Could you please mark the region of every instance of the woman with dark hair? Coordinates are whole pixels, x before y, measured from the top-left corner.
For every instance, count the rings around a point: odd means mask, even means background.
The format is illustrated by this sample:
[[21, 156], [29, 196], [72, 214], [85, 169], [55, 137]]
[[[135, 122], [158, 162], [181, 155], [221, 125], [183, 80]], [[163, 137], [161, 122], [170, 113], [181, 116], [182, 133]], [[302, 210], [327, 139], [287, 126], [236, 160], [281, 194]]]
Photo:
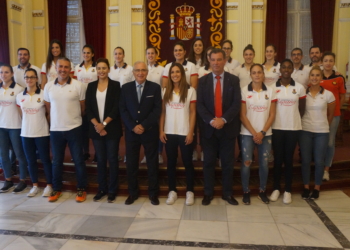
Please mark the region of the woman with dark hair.
[[[299, 140], [301, 150], [302, 168], [302, 173], [304, 188], [302, 195], [302, 199], [318, 199], [322, 180], [329, 137], [330, 127], [336, 106], [336, 99], [332, 93], [321, 86], [321, 82], [323, 79], [323, 72], [319, 66], [313, 66], [309, 74], [309, 86], [306, 91], [306, 104], [305, 113], [302, 119], [302, 129]], [[314, 190], [310, 194], [310, 170], [312, 158], [314, 159], [315, 169], [315, 185]]]
[[50, 157], [50, 148], [49, 129], [44, 100], [44, 91], [39, 88], [38, 81], [38, 76], [36, 70], [30, 68], [25, 71], [24, 77], [26, 85], [25, 91], [18, 94], [16, 100], [19, 111], [22, 115], [22, 125], [21, 134], [24, 152], [28, 163], [28, 167], [33, 186], [29, 193], [26, 195], [29, 197], [34, 197], [39, 192], [38, 181], [38, 169], [36, 149], [38, 150], [41, 161], [43, 165], [47, 183], [47, 185], [43, 192], [42, 197], [49, 197], [52, 191], [52, 165]]
[[[108, 60], [104, 58], [99, 58], [96, 63], [96, 67], [98, 76], [98, 80], [90, 83], [87, 88], [85, 101], [86, 105], [86, 114], [90, 122], [89, 135], [93, 142], [97, 158], [98, 180], [98, 192], [93, 199], [94, 201], [98, 201], [108, 194], [108, 202], [111, 203], [115, 201], [118, 185], [118, 172], [119, 168], [118, 155], [120, 138], [122, 135], [122, 131], [121, 120], [119, 110], [119, 99], [121, 91], [120, 84], [119, 82], [111, 80], [108, 76], [110, 70], [110, 66]], [[109, 165], [109, 179], [107, 176], [107, 160]]]
[[204, 44], [202, 39], [195, 39], [192, 43], [188, 58], [186, 59], [189, 61], [195, 64], [197, 69], [197, 71], [200, 67], [204, 66], [205, 58], [204, 48]]
[[[99, 78], [97, 76], [96, 65], [94, 59], [94, 49], [92, 45], [88, 44], [84, 46], [82, 50], [83, 62], [75, 67], [74, 76], [74, 78], [81, 82], [85, 85], [86, 89], [90, 82], [95, 81]], [[90, 156], [89, 151], [89, 138], [88, 134], [89, 128], [89, 122], [87, 118], [86, 114], [82, 117], [83, 121], [82, 125], [83, 131], [83, 145], [84, 161], [88, 160]], [[94, 159], [93, 162], [97, 162], [97, 159]]]
[[225, 65], [228, 70], [229, 73], [233, 74], [235, 68], [236, 68], [241, 65], [240, 64], [239, 62], [231, 57], [231, 54], [233, 49], [233, 45], [231, 40], [230, 40], [227, 39], [222, 42], [222, 50], [224, 50], [226, 55], [226, 60], [227, 60]]
[[125, 52], [123, 48], [118, 46], [114, 50], [114, 54], [113, 52], [115, 62], [114, 66], [110, 68], [110, 71], [108, 75], [109, 78], [120, 83], [120, 87], [121, 86], [125, 83], [127, 83], [134, 80], [133, 69], [133, 67], [124, 62], [125, 54]]
[[3, 186], [0, 190], [0, 192], [7, 192], [13, 189], [14, 185], [12, 181], [12, 177], [11, 162], [9, 158], [9, 150], [11, 144], [19, 162], [20, 176], [20, 181], [13, 192], [18, 193], [22, 192], [27, 186], [25, 182], [27, 171], [27, 162], [23, 151], [22, 142], [20, 137], [21, 129], [21, 117], [16, 104], [16, 95], [24, 91], [22, 87], [13, 81], [13, 76], [14, 74], [12, 66], [4, 63], [0, 68], [0, 78], [2, 82], [0, 85], [0, 148], [1, 162], [5, 177], [5, 182]]
[[333, 70], [335, 63], [335, 54], [331, 52], [324, 52], [322, 57], [323, 73], [323, 80], [320, 85], [327, 90], [333, 93], [336, 100], [336, 105], [332, 122], [330, 125], [329, 138], [328, 146], [326, 154], [325, 165], [323, 180], [328, 181], [330, 178], [329, 174], [329, 170], [332, 165], [335, 149], [335, 139], [340, 120], [341, 112], [340, 110], [345, 101], [345, 96], [346, 92], [345, 85], [345, 80], [343, 76], [338, 74]]
[[294, 81], [291, 77], [294, 69], [293, 63], [290, 59], [286, 59], [281, 62], [280, 72], [282, 77], [274, 84], [277, 100], [276, 116], [272, 128], [272, 136], [274, 156], [273, 178], [274, 180], [273, 191], [270, 197], [270, 201], [275, 201], [279, 198], [281, 187], [280, 185], [282, 173], [282, 165], [284, 165], [284, 173], [285, 191], [283, 197], [283, 203], [288, 204], [292, 202], [291, 189], [292, 189], [293, 161], [294, 152], [296, 147], [300, 132], [302, 128], [301, 123], [301, 118], [304, 114], [305, 111], [306, 95], [305, 89], [302, 84]]
[[185, 167], [186, 173], [187, 192], [186, 195], [186, 205], [192, 205], [194, 202], [194, 169], [192, 161], [193, 143], [193, 137], [195, 125], [196, 113], [196, 90], [188, 85], [184, 69], [182, 65], [174, 62], [169, 69], [169, 80], [167, 86], [163, 92], [163, 100], [162, 111], [160, 119], [160, 139], [165, 145], [167, 157], [167, 168], [169, 183], [169, 191], [168, 198], [166, 202], [169, 205], [173, 204], [177, 198], [176, 179], [176, 167], [178, 152], [178, 148], [180, 148], [183, 163]]
[[[53, 39], [50, 43], [49, 45], [46, 62], [42, 65], [41, 73], [42, 77], [41, 85], [41, 89], [45, 89], [44, 88], [47, 82], [55, 80], [57, 77], [56, 63], [59, 58], [61, 57], [65, 57], [65, 51], [61, 41], [57, 40], [58, 39]], [[72, 62], [71, 65], [71, 70], [70, 77], [73, 77], [74, 71], [74, 66]]]
[[264, 70], [262, 65], [258, 64], [253, 64], [250, 69], [250, 74], [253, 82], [241, 89], [242, 97], [241, 109], [240, 116], [242, 124], [241, 126], [242, 154], [241, 176], [243, 189], [243, 203], [246, 205], [250, 205], [250, 192], [249, 187], [250, 169], [254, 148], [258, 148], [259, 173], [260, 183], [260, 191], [258, 197], [263, 203], [268, 204], [269, 200], [266, 195], [266, 187], [268, 175], [268, 155], [271, 149], [271, 134], [272, 136], [271, 126], [275, 118], [276, 106], [276, 98], [274, 88], [264, 85]]
[[272, 44], [268, 44], [265, 49], [265, 60], [263, 64], [262, 64], [264, 68], [265, 79], [264, 83], [269, 86], [274, 84], [278, 80], [280, 76], [280, 72], [279, 67], [280, 69], [280, 63], [275, 60], [276, 54], [277, 56], [276, 47]]
[[243, 57], [245, 61], [241, 66], [235, 68], [233, 72], [233, 74], [237, 76], [240, 80], [240, 87], [242, 88], [248, 85], [252, 80], [250, 76], [250, 69], [251, 67], [254, 63], [255, 51], [252, 45], [250, 44], [249, 44], [244, 48], [243, 53]]

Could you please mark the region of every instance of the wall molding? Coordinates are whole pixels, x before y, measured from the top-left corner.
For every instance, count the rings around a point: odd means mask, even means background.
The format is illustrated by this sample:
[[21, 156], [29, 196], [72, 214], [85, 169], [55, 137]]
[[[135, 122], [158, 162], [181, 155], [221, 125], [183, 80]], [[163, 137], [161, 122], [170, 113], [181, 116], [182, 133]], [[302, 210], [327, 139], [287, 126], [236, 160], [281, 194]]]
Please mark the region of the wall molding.
[[119, 26], [119, 23], [109, 23], [109, 26], [113, 27], [114, 26]]
[[227, 20], [227, 23], [238, 23], [240, 21], [236, 20]]
[[23, 5], [13, 1], [10, 1], [10, 8], [17, 11], [21, 12], [24, 6]]
[[119, 6], [109, 6], [108, 9], [110, 14], [120, 13], [119, 12]]
[[252, 20], [253, 23], [263, 23], [263, 20], [262, 19], [258, 19], [256, 20]]
[[33, 29], [36, 30], [40, 30], [45, 29], [45, 26], [34, 26]]
[[350, 0], [341, 0], [340, 3], [340, 8], [350, 8]]
[[130, 24], [135, 25], [143, 25], [144, 22], [133, 22]]
[[44, 17], [44, 11], [42, 10], [33, 10], [32, 12], [32, 16], [35, 17]]
[[131, 5], [131, 8], [132, 12], [143, 12], [144, 11], [143, 6], [144, 5]]
[[264, 3], [262, 2], [252, 2], [252, 9], [255, 10], [263, 10], [264, 8]]
[[17, 24], [22, 25], [22, 22], [15, 20], [11, 19], [10, 21], [13, 23]]
[[226, 9], [229, 10], [238, 10], [239, 3], [237, 2], [227, 2]]
[[341, 18], [340, 17], [339, 22], [350, 22], [350, 18]]

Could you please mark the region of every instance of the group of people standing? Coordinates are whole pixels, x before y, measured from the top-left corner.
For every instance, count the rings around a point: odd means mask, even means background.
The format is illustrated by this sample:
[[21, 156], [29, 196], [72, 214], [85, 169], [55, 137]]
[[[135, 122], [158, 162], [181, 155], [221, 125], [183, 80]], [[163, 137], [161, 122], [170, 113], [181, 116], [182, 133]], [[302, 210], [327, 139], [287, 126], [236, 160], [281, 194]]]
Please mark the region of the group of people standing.
[[[64, 48], [59, 40], [51, 40], [47, 58], [41, 69], [29, 63], [30, 54], [28, 49], [19, 48], [17, 53], [20, 64], [14, 67], [5, 64], [0, 67], [0, 141], [1, 163], [6, 180], [0, 192], [22, 192], [26, 187], [27, 165], [33, 185], [27, 196], [33, 197], [39, 192], [37, 154], [43, 163], [47, 185], [42, 194], [51, 202], [57, 201], [62, 194], [62, 180], [64, 155], [67, 143], [76, 168], [77, 188], [76, 202], [85, 202], [87, 181], [85, 161], [89, 158], [89, 137], [93, 142], [98, 173], [98, 191], [93, 200], [98, 201], [107, 196], [108, 202], [114, 202], [118, 191], [119, 145], [125, 126], [126, 164], [129, 196], [124, 203], [131, 205], [139, 196], [137, 176], [139, 164], [140, 146], [144, 146], [145, 158], [141, 161], [147, 164], [149, 199], [154, 206], [159, 204], [158, 165], [163, 162], [161, 155], [164, 146], [166, 152], [169, 193], [166, 203], [170, 205], [177, 200], [176, 177], [176, 167], [179, 147], [186, 174], [186, 205], [194, 204], [194, 173], [193, 160], [198, 158], [196, 148], [199, 141], [203, 163], [204, 183], [203, 205], [210, 205], [214, 194], [215, 168], [218, 158], [222, 169], [222, 199], [233, 205], [239, 205], [233, 196], [233, 169], [236, 137], [240, 150], [243, 203], [247, 205], [251, 204], [249, 184], [250, 170], [255, 146], [258, 152], [260, 186], [258, 198], [265, 204], [280, 198], [282, 168], [284, 164], [285, 179], [283, 202], [287, 204], [292, 203], [293, 155], [299, 141], [304, 185], [303, 199], [318, 199], [322, 179], [329, 180], [329, 173], [334, 153], [335, 136], [339, 122], [340, 109], [345, 99], [345, 80], [335, 69], [335, 55], [331, 52], [322, 53], [318, 46], [311, 47], [309, 53], [312, 61], [310, 65], [301, 65], [303, 53], [298, 47], [292, 50], [291, 59], [286, 59], [279, 63], [275, 60], [276, 48], [272, 45], [266, 45], [264, 64], [254, 64], [255, 50], [250, 44], [243, 51], [243, 65], [231, 57], [233, 46], [231, 40], [224, 40], [220, 49], [212, 47], [205, 48], [203, 41], [198, 39], [192, 42], [191, 50], [187, 58], [184, 44], [178, 41], [174, 46], [174, 60], [163, 67], [157, 64], [157, 50], [150, 46], [146, 51], [147, 63], [139, 61], [130, 66], [124, 61], [125, 53], [123, 47], [116, 47], [113, 54], [115, 62], [112, 67], [106, 58], [94, 60], [94, 47], [86, 44], [82, 50], [83, 62], [75, 67], [64, 54]], [[14, 188], [9, 153], [11, 147], [19, 161], [20, 183]], [[268, 162], [274, 154], [274, 181], [272, 194], [268, 197], [266, 190], [268, 174]], [[315, 188], [310, 192], [310, 166], [313, 158], [315, 165]], [[53, 158], [50, 162], [50, 144]]]

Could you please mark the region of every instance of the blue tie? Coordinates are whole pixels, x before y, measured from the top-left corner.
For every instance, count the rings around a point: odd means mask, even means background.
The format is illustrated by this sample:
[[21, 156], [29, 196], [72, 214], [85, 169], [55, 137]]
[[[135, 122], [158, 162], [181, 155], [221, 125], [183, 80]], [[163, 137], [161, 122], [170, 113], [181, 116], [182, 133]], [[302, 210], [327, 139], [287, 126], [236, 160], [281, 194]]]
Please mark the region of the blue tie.
[[138, 89], [137, 90], [137, 94], [139, 103], [140, 103], [141, 95], [141, 90], [142, 86], [140, 83], [137, 87]]

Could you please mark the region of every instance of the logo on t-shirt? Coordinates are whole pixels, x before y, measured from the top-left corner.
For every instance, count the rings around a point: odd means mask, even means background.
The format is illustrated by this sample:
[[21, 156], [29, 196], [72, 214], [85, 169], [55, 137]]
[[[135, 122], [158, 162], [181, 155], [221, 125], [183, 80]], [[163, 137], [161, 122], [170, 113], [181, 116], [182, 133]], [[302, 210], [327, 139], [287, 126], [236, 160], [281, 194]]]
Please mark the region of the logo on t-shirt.
[[292, 92], [294, 94], [296, 94], [296, 90], [294, 88]]
[[267, 94], [265, 96], [265, 100], [268, 100], [269, 98]]
[[22, 99], [21, 102], [24, 102], [25, 100], [26, 99]]
[[185, 103], [171, 102], [168, 104], [170, 107], [170, 108], [175, 109], [183, 109], [185, 107]]
[[263, 105], [257, 105], [251, 104], [249, 107], [249, 109], [253, 110], [255, 112], [263, 112], [267, 110], [267, 106]]
[[338, 83], [336, 82], [332, 82], [333, 85], [336, 85]]
[[13, 103], [10, 101], [0, 101], [0, 106], [6, 107], [11, 105]]
[[295, 100], [291, 99], [278, 99], [278, 104], [282, 106], [293, 106], [296, 102]]
[[14, 92], [13, 91], [10, 95], [10, 96], [14, 96]]
[[27, 114], [31, 115], [35, 114], [39, 112], [39, 109], [33, 108], [23, 108], [23, 111]]
[[274, 68], [273, 73], [276, 73], [276, 68]]
[[278, 93], [282, 91], [279, 89], [275, 91], [277, 92], [275, 93]]
[[37, 101], [39, 103], [41, 103], [41, 99], [39, 97]]
[[247, 99], [249, 99], [253, 97], [253, 95], [249, 95], [248, 94]]
[[95, 69], [92, 69], [92, 72], [95, 72]]

